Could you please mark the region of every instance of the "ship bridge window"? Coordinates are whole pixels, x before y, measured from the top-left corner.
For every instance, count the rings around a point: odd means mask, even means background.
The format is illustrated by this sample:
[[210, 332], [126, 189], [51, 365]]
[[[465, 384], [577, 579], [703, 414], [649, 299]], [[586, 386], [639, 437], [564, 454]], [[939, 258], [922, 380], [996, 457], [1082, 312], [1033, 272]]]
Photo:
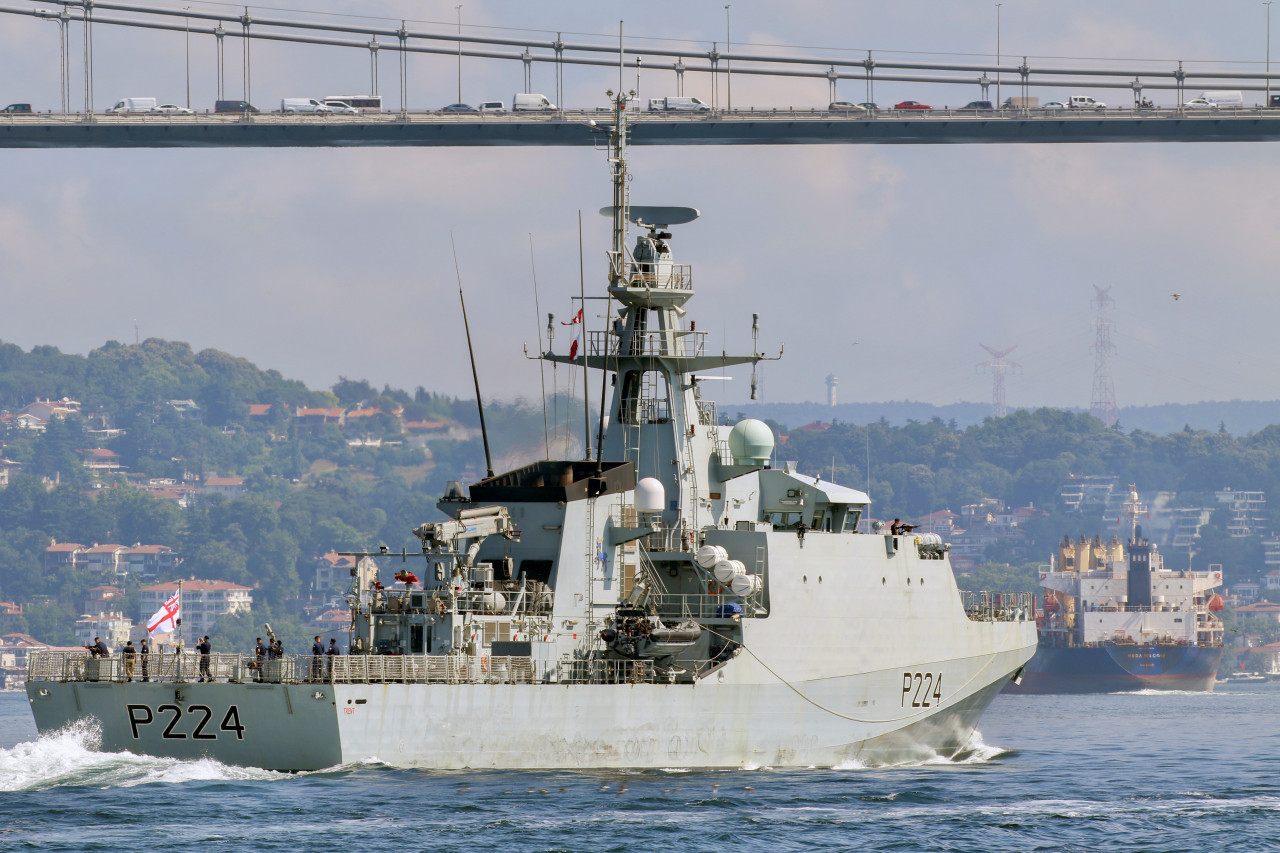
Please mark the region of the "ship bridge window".
[[859, 508], [845, 506], [843, 518], [839, 528], [843, 532], [849, 533], [856, 532], [860, 518], [861, 512]]

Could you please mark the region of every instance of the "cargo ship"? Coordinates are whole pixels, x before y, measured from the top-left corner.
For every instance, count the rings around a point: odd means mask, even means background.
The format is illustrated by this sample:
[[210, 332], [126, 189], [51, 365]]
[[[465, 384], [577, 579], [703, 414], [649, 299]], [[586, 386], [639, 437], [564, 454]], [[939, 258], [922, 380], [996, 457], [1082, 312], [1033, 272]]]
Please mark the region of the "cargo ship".
[[1156, 545], [1144, 539], [1137, 520], [1145, 511], [1132, 484], [1123, 510], [1128, 518], [1129, 540], [1126, 546], [1115, 534], [1105, 544], [1100, 537], [1063, 540], [1050, 570], [1042, 573], [1040, 580], [1044, 603], [1036, 616], [1040, 631], [1037, 652], [1022, 673], [1020, 684], [1007, 684], [1006, 693], [1095, 693], [1145, 690], [1212, 691], [1223, 652], [1223, 626], [1217, 614], [1222, 608], [1222, 598], [1212, 590], [1222, 585], [1222, 571], [1180, 571], [1166, 568]]

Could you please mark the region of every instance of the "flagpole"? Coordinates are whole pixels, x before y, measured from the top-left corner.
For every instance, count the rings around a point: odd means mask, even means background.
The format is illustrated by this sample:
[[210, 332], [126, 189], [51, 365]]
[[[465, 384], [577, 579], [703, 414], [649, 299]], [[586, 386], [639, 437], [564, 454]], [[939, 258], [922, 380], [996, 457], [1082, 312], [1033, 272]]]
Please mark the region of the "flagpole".
[[177, 590], [178, 602], [177, 617], [175, 623], [175, 629], [177, 650], [180, 655], [182, 651], [181, 624], [182, 606], [182, 589], [183, 579], [177, 580]]
[[580, 334], [583, 346], [583, 365], [584, 425], [585, 451], [584, 460], [590, 461], [592, 457], [589, 403], [590, 397], [588, 389], [588, 370], [589, 350], [585, 319], [585, 286], [582, 225], [582, 214], [580, 209], [578, 215], [579, 244], [580, 256]]

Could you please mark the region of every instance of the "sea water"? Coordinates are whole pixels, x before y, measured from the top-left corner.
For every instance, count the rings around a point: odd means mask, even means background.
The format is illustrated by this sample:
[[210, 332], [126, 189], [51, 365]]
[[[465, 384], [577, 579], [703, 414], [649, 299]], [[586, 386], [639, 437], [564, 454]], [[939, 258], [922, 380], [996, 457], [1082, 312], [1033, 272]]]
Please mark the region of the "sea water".
[[1280, 848], [1280, 684], [1227, 684], [1210, 694], [1151, 692], [1089, 696], [998, 696], [968, 750], [954, 760], [938, 759], [908, 766], [729, 770], [542, 772], [427, 772], [370, 763], [294, 775], [231, 767], [208, 761], [181, 761], [96, 751], [92, 726], [37, 739], [24, 693], [0, 693], [0, 851], [366, 851], [624, 851], [770, 851], [1200, 851], [1229, 848], [1240, 853]]

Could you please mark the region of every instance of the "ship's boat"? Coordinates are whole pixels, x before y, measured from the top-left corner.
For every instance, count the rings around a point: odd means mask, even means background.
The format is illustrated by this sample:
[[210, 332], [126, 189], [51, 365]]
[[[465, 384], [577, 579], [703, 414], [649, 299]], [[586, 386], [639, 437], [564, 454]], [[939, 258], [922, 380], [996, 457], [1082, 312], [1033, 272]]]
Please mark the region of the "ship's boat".
[[[125, 680], [120, 660], [48, 652], [30, 655], [28, 693], [38, 729], [45, 733], [86, 717], [101, 727], [101, 748], [177, 757], [210, 756], [227, 763], [297, 771], [375, 758], [394, 765], [433, 768], [514, 768], [820, 766], [917, 760], [961, 751], [988, 703], [1030, 658], [1037, 642], [1031, 595], [961, 593], [940, 536], [859, 532], [870, 502], [868, 494], [774, 462], [774, 436], [762, 421], [726, 423], [701, 388], [705, 371], [760, 362], [765, 355], [714, 352], [686, 314], [694, 289], [692, 268], [675, 260], [672, 229], [696, 221], [694, 208], [631, 205], [625, 96], [617, 96], [613, 124], [595, 129], [608, 144], [612, 181], [606, 323], [585, 335], [582, 350], [542, 358], [582, 369], [614, 391], [594, 445], [581, 460], [541, 460], [466, 486], [454, 482], [438, 504], [447, 518], [414, 529], [421, 551], [353, 555], [350, 655], [256, 660], [236, 654], [152, 653], [145, 682]], [[386, 559], [404, 564], [388, 589]], [[212, 680], [196, 680], [203, 665]]]

